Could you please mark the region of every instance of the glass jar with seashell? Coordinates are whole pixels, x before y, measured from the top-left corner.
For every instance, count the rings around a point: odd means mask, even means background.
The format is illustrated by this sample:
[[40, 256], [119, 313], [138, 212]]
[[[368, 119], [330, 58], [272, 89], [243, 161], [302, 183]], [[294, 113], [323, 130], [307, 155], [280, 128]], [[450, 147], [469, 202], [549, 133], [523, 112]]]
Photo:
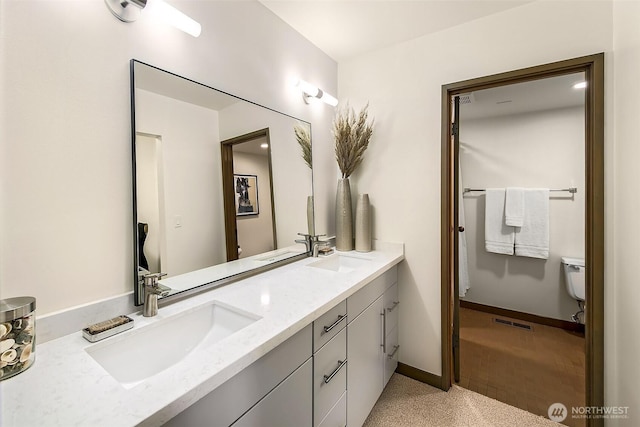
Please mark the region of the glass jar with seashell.
[[0, 300], [0, 381], [7, 379], [22, 372], [31, 366], [35, 359], [35, 297], [18, 297]]

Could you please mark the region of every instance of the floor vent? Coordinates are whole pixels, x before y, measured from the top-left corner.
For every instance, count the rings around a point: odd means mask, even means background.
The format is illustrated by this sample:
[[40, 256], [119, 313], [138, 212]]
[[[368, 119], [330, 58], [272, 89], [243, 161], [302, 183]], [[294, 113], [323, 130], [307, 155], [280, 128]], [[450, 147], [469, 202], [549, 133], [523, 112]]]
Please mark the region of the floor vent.
[[533, 330], [532, 326], [528, 324], [525, 324], [514, 321], [498, 318], [493, 318], [493, 322], [497, 323], [518, 328], [529, 331]]

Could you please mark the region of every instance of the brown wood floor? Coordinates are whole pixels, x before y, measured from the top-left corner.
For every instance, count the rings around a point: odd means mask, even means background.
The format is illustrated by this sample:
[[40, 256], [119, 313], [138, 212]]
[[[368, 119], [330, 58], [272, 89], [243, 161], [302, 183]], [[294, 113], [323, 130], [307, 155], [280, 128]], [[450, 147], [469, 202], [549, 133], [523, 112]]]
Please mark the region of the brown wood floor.
[[[568, 408], [569, 416], [562, 423], [570, 426], [585, 426], [584, 420], [571, 418], [571, 408], [585, 406], [585, 344], [584, 335], [548, 326], [511, 319], [470, 309], [460, 308], [460, 341], [461, 371], [460, 386], [538, 415], [547, 416], [548, 407], [554, 403], [562, 403]], [[492, 320], [496, 317], [531, 325], [533, 330], [529, 331], [512, 326], [499, 324]]]

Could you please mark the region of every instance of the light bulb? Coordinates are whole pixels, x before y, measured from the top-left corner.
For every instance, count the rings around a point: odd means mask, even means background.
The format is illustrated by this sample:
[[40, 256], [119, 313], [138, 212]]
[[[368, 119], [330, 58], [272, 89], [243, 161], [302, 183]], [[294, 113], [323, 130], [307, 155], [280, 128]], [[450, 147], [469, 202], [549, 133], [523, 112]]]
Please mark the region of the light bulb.
[[196, 21], [162, 0], [149, 0], [145, 12], [157, 19], [162, 21], [175, 27], [194, 37], [198, 37], [201, 32], [201, 25]]

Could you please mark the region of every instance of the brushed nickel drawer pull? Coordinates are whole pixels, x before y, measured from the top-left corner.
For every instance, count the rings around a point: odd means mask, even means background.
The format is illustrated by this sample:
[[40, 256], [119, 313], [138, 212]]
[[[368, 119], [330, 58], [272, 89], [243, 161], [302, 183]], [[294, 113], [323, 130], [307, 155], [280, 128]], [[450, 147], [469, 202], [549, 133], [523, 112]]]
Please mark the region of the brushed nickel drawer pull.
[[388, 356], [389, 359], [392, 359], [395, 355], [400, 347], [399, 345], [395, 345], [393, 350]]
[[329, 326], [324, 326], [324, 332], [326, 333], [330, 332], [333, 328], [337, 326], [342, 320], [346, 319], [346, 315], [339, 315], [337, 320], [332, 324]]
[[381, 346], [383, 350], [383, 353], [386, 353], [386, 312], [383, 308], [382, 313], [379, 314], [382, 316], [382, 341]]
[[338, 366], [330, 375], [324, 375], [324, 383], [329, 383], [347, 362], [346, 358], [344, 361], [338, 360], [339, 365]]
[[388, 313], [389, 312], [392, 312], [400, 302], [398, 301], [394, 301], [392, 306], [389, 308], [387, 308]]

